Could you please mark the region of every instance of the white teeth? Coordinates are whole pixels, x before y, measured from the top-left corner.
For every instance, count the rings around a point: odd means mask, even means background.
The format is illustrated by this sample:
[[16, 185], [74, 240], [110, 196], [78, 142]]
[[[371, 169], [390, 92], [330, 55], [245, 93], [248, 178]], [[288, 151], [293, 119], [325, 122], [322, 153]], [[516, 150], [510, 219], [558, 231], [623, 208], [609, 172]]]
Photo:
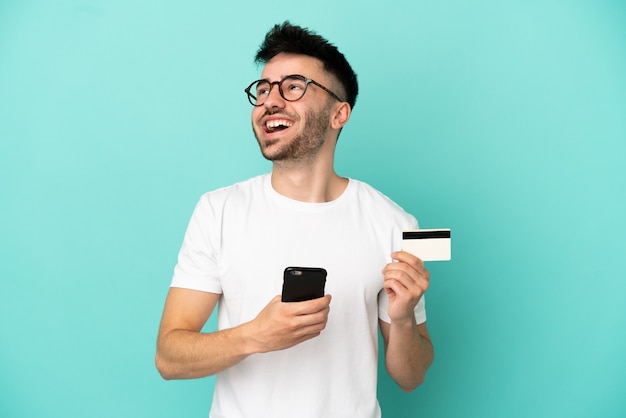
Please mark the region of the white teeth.
[[288, 127], [292, 126], [293, 123], [289, 121], [285, 120], [268, 120], [270, 121], [266, 121], [266, 127], [272, 129], [272, 128], [276, 128], [280, 126]]

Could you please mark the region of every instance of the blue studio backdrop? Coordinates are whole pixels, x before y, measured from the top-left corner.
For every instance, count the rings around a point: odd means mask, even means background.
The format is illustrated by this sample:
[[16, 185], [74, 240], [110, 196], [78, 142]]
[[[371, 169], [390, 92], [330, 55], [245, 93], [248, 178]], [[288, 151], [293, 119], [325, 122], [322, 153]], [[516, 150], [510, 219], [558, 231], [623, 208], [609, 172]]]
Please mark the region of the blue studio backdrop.
[[155, 341], [161, 312], [183, 233], [196, 201], [202, 193], [268, 171], [270, 166], [260, 155], [250, 128], [250, 107], [242, 90], [261, 72], [251, 60], [267, 29], [285, 19], [320, 32], [344, 52], [360, 77], [361, 93], [354, 112], [338, 143], [337, 172], [369, 182], [416, 216], [424, 228], [450, 227], [453, 235], [453, 261], [429, 263], [428, 323], [437, 354], [424, 384], [411, 394], [402, 393], [382, 371], [378, 392], [385, 417], [472, 418], [626, 417], [626, 276], [625, 272], [626, 154], [626, 5], [618, 0], [430, 1], [425, 0], [277, 2], [183, 0], [178, 2], [102, 0], [0, 0], [0, 417], [199, 417], [208, 415], [214, 379], [163, 382], [154, 366]]

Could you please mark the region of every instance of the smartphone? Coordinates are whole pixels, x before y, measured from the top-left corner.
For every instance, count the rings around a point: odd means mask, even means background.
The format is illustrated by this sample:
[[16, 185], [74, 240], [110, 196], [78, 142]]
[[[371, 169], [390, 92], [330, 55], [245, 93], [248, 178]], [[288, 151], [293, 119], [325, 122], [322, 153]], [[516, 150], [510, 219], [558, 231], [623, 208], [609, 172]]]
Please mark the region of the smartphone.
[[282, 302], [298, 302], [323, 297], [324, 293], [327, 272], [324, 268], [304, 267], [287, 267], [284, 271], [282, 297]]

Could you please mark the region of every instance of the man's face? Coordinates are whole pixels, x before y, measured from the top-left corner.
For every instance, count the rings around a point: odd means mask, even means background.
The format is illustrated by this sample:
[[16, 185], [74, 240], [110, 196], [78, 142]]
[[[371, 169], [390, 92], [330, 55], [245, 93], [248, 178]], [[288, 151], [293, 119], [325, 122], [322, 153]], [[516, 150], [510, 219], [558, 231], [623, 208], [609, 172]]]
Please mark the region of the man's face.
[[[300, 100], [293, 102], [287, 101], [281, 96], [277, 85], [273, 85], [271, 91], [264, 104], [253, 109], [252, 114], [252, 121], [253, 129], [263, 155], [267, 159], [273, 161], [298, 161], [315, 155], [322, 146], [328, 137], [332, 107], [334, 100], [326, 92], [314, 85], [309, 85], [304, 96]], [[323, 64], [318, 59], [307, 56], [288, 54], [279, 54], [270, 60], [266, 65], [260, 77], [271, 82], [278, 82], [286, 76], [296, 74], [310, 78], [326, 86], [332, 86], [330, 78], [323, 69]]]

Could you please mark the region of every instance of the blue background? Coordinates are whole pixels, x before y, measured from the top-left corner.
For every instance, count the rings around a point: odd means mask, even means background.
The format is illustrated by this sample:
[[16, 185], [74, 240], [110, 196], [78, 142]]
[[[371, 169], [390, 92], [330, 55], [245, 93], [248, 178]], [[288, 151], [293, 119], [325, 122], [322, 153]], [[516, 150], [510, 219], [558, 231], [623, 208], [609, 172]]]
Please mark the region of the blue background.
[[206, 1], [0, 0], [0, 417], [178, 417], [207, 416], [214, 379], [164, 382], [153, 365], [157, 327], [176, 257], [191, 210], [202, 193], [269, 170], [250, 132], [250, 110], [242, 89], [261, 72], [251, 60], [267, 29], [286, 18], [315, 30], [341, 47], [360, 77], [361, 93], [351, 120], [338, 143], [337, 172], [369, 182], [419, 218], [421, 226], [453, 228], [453, 262], [429, 264], [433, 280], [428, 296], [429, 325], [437, 355], [424, 385], [410, 395], [400, 392], [383, 372], [379, 383], [380, 402], [387, 417], [626, 417], [625, 191], [626, 123], [626, 6], [620, 0], [424, 1], [210, 2]]

